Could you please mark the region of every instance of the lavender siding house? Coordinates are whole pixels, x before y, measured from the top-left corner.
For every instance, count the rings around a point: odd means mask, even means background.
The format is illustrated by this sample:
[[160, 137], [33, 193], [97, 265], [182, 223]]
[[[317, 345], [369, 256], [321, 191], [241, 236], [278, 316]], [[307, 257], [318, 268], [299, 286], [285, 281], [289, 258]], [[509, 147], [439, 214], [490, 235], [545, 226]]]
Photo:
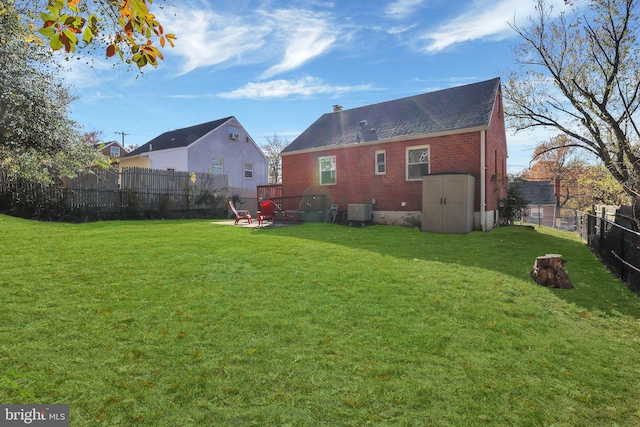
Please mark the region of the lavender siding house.
[[120, 167], [142, 167], [154, 169], [168, 169], [178, 171], [210, 173], [218, 175], [226, 175], [228, 179], [228, 195], [238, 195], [244, 199], [255, 199], [257, 185], [268, 185], [268, 164], [266, 156], [234, 116], [163, 133], [120, 159]]

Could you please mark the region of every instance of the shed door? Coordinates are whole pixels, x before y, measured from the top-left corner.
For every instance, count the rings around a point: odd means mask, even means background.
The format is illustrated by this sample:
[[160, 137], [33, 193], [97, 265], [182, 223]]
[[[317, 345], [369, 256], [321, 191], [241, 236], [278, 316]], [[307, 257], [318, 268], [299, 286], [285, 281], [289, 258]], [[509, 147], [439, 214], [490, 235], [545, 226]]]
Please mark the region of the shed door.
[[466, 228], [466, 224], [467, 184], [467, 175], [452, 175], [443, 180], [443, 201], [444, 211], [442, 228], [442, 232], [447, 233], [459, 233], [464, 232]]
[[443, 196], [442, 177], [437, 175], [433, 175], [429, 176], [423, 176], [422, 209], [422, 231], [439, 232], [442, 230], [443, 213], [443, 207], [442, 200]]

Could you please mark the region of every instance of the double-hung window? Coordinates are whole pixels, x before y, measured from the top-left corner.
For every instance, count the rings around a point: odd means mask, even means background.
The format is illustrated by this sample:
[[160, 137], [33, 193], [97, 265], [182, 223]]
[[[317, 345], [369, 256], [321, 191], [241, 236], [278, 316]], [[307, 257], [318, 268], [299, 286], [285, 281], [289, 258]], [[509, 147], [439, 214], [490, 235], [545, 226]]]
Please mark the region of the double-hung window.
[[378, 175], [382, 175], [386, 174], [386, 151], [384, 150], [376, 150], [375, 153], [375, 174]]
[[320, 185], [335, 185], [337, 181], [336, 178], [336, 156], [324, 156], [318, 158], [319, 164], [319, 181]]
[[244, 163], [244, 178], [247, 179], [253, 179], [253, 163]]
[[429, 174], [429, 158], [430, 160], [429, 145], [425, 146], [421, 146], [407, 147], [406, 152], [406, 178], [408, 181], [417, 180], [422, 180], [422, 176]]
[[211, 170], [211, 174], [217, 175], [221, 175], [224, 173], [223, 170], [223, 159], [221, 158], [214, 158], [212, 159]]

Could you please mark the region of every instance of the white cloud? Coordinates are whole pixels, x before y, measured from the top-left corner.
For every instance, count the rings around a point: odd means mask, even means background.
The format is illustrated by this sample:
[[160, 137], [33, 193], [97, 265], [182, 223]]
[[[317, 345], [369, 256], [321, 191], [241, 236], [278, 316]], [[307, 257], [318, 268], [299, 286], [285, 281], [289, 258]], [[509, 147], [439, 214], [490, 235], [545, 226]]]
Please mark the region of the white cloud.
[[387, 6], [384, 13], [388, 17], [392, 19], [402, 19], [414, 13], [421, 4], [425, 2], [425, 0], [397, 0]]
[[387, 33], [394, 36], [398, 38], [404, 33], [406, 33], [413, 29], [417, 25], [413, 24], [415, 25], [405, 26], [400, 26], [390, 27], [386, 29]]
[[[178, 38], [175, 48], [164, 51], [181, 58], [180, 74], [186, 74], [198, 68], [222, 65], [256, 64], [280, 61], [263, 72], [261, 78], [267, 78], [298, 68], [314, 58], [329, 51], [338, 39], [339, 31], [333, 24], [329, 14], [316, 10], [292, 9], [266, 10], [260, 9], [229, 12], [213, 10], [206, 3], [183, 3], [179, 9], [171, 10], [166, 9], [159, 18], [167, 31], [174, 32]], [[332, 3], [327, 3], [323, 7], [329, 7]]]
[[274, 80], [266, 82], [253, 83], [249, 83], [238, 89], [228, 92], [220, 93], [216, 96], [229, 99], [239, 99], [243, 98], [254, 99], [260, 99], [283, 98], [294, 95], [303, 96], [308, 96], [318, 94], [339, 94], [349, 92], [373, 90], [371, 85], [344, 86], [334, 86], [327, 84], [320, 79], [312, 77], [307, 77], [297, 80]]
[[[521, 21], [534, 13], [535, 2], [531, 1], [524, 2], [520, 0], [501, 0], [497, 1], [485, 0], [476, 0], [470, 7], [466, 8], [466, 12], [432, 30], [422, 33], [417, 40], [418, 49], [430, 53], [441, 51], [456, 44], [480, 39], [501, 40], [515, 36], [515, 33], [509, 25], [516, 19]], [[552, 0], [557, 7], [556, 10], [563, 6], [563, 0]]]
[[269, 68], [262, 74], [262, 78], [269, 78], [281, 73], [295, 69], [328, 51], [336, 42], [339, 32], [333, 28], [325, 15], [318, 13], [312, 13], [302, 10], [280, 10], [268, 16], [269, 19], [277, 29], [275, 33], [281, 38], [280, 42], [284, 47], [284, 54], [281, 62]]
[[[239, 16], [223, 15], [204, 8], [189, 9], [186, 4], [173, 13], [167, 13], [160, 18], [162, 22], [166, 22], [165, 28], [170, 29], [175, 33], [178, 39], [174, 48], [170, 52], [183, 58], [180, 74], [186, 74], [200, 67], [206, 67], [231, 62], [240, 62], [247, 53], [256, 52], [264, 46], [266, 37], [272, 30], [263, 24], [251, 23]], [[188, 29], [183, 32], [181, 29]]]

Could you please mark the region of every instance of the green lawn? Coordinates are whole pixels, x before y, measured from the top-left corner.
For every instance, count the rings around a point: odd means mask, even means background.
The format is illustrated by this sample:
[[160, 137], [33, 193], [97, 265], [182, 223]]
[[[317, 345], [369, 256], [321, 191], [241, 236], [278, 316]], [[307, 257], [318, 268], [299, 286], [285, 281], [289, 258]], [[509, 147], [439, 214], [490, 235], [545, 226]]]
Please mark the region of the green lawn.
[[[359, 229], [321, 223], [271, 229], [249, 229], [197, 221], [103, 222], [85, 224], [37, 223], [0, 215], [0, 403], [70, 403], [72, 426], [127, 425], [172, 426], [243, 425], [342, 426], [463, 426], [486, 425], [525, 426], [640, 426], [640, 299], [618, 282], [574, 235], [553, 230], [512, 227], [465, 235], [438, 235], [401, 227], [375, 226]], [[566, 268], [576, 288], [572, 290], [551, 290], [537, 286], [528, 276], [536, 256], [560, 252], [568, 262]]]

